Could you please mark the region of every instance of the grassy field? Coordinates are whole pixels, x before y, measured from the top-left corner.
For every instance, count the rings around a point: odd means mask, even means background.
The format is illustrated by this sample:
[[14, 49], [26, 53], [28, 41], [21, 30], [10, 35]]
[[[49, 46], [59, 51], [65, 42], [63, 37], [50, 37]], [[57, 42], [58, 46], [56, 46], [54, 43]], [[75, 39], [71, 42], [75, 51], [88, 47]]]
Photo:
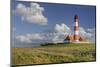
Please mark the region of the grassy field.
[[82, 62], [89, 61], [94, 61], [96, 60], [95, 51], [95, 45], [93, 44], [55, 44], [57, 45], [52, 45], [44, 46], [33, 48], [12, 48], [12, 64], [15, 65], [19, 65], [34, 64], [44, 64], [59, 63], [65, 63], [76, 62], [80, 62], [84, 61]]

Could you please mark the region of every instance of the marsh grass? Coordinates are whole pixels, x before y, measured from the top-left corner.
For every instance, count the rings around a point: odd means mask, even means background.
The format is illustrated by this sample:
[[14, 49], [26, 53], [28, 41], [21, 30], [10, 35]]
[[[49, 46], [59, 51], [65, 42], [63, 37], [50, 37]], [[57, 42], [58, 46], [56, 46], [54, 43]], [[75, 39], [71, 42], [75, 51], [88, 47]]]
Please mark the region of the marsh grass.
[[12, 64], [15, 65], [20, 65], [35, 64], [44, 64], [59, 63], [63, 63], [78, 62], [93, 61], [97, 60], [96, 59], [95, 46], [94, 44], [58, 44], [54, 45], [42, 46], [41, 47], [33, 48], [12, 48]]

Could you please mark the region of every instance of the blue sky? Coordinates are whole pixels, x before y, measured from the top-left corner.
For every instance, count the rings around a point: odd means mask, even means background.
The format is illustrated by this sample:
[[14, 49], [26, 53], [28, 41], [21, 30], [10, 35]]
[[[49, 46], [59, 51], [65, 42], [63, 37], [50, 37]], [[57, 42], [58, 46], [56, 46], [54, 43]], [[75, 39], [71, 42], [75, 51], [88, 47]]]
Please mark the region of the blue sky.
[[81, 27], [85, 29], [85, 30], [87, 29], [91, 29], [95, 28], [96, 18], [96, 7], [94, 6], [79, 5], [63, 4], [51, 3], [47, 3], [35, 2], [33, 3], [37, 3], [40, 7], [44, 8], [44, 11], [42, 13], [45, 18], [47, 18], [47, 22], [46, 23], [48, 24], [44, 25], [38, 24], [33, 21], [33, 23], [29, 23], [28, 21], [24, 20], [24, 22], [21, 18], [23, 17], [17, 13], [13, 14], [14, 13], [12, 12], [17, 10], [16, 6], [17, 8], [18, 4], [22, 4], [26, 7], [30, 7], [30, 4], [31, 2], [14, 1], [13, 1], [12, 0], [11, 7], [12, 13], [11, 18], [12, 24], [12, 28], [16, 29], [14, 30], [16, 31], [12, 32], [13, 37], [15, 37], [20, 35], [24, 35], [30, 33], [28, 34], [32, 33], [30, 34], [35, 33], [42, 33], [40, 32], [47, 33], [45, 32], [51, 30], [51, 31], [55, 29], [53, 28], [57, 25], [55, 24], [64, 24], [68, 26], [68, 28], [69, 26], [71, 30], [73, 30], [74, 20], [74, 15], [77, 14], [79, 18], [79, 27]]

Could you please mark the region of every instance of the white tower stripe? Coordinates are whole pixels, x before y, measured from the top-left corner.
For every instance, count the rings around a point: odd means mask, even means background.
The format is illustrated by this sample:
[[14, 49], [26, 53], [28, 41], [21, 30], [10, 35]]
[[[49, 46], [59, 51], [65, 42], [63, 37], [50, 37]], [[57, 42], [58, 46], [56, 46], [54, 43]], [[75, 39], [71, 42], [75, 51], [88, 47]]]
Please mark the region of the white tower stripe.
[[79, 31], [77, 29], [75, 32], [75, 35], [79, 35]]
[[79, 27], [78, 26], [78, 22], [75, 22], [75, 26]]

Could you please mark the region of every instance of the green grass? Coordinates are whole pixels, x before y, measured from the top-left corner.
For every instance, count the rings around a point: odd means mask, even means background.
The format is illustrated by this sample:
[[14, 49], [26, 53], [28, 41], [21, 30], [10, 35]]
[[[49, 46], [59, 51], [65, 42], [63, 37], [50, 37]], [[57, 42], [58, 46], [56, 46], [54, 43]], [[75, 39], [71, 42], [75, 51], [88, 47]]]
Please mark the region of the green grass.
[[82, 62], [89, 61], [94, 61], [96, 60], [95, 51], [95, 45], [93, 44], [58, 44], [54, 45], [42, 46], [41, 47], [33, 48], [12, 48], [12, 64], [15, 65], [19, 65], [34, 64], [44, 64], [59, 63], [63, 63], [76, 62], [80, 62], [84, 61]]

